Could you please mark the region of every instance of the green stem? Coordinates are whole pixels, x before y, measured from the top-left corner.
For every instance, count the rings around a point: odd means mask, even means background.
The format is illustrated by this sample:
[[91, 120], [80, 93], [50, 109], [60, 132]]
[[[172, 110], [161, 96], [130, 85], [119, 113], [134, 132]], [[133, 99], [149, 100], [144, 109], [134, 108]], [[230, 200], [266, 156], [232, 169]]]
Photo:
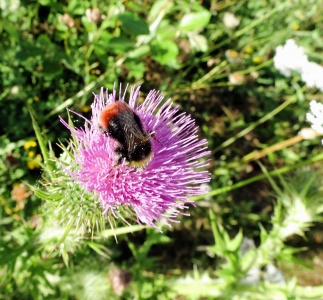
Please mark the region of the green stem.
[[249, 24], [243, 28], [237, 31], [234, 35], [235, 38], [239, 37], [244, 34], [251, 31], [251, 29], [257, 26], [258, 25], [263, 23], [265, 19], [267, 19], [276, 13], [290, 4], [288, 1], [282, 3], [263, 15], [263, 16], [258, 18], [254, 21]]
[[[96, 79], [96, 81], [91, 82], [75, 95], [72, 97], [66, 100], [65, 102], [58, 106], [47, 114], [44, 119], [46, 119], [55, 114], [72, 105], [76, 100], [77, 99], [82, 97], [97, 86], [102, 82], [110, 75], [111, 71], [111, 69], [108, 69], [108, 70]], [[127, 56], [125, 55], [115, 62], [114, 66], [111, 68], [114, 69], [122, 64], [126, 60]]]
[[[287, 6], [290, 5], [288, 2], [284, 2], [280, 5], [279, 5], [265, 14], [260, 18], [257, 19], [246, 26], [240, 30], [237, 31], [233, 36], [233, 38], [237, 38], [244, 34], [248, 32], [250, 32], [251, 29], [262, 23], [271, 16]], [[225, 39], [221, 42], [215, 45], [210, 51], [211, 52], [224, 46], [229, 44], [232, 37]]]
[[217, 152], [233, 143], [238, 139], [242, 137], [250, 132], [258, 126], [263, 123], [272, 118], [272, 117], [280, 112], [287, 107], [287, 106], [296, 101], [296, 97], [295, 96], [291, 96], [290, 98], [283, 103], [268, 114], [261, 118], [257, 121], [234, 136], [227, 140], [214, 150], [213, 153]]
[[237, 189], [250, 184], [257, 181], [267, 178], [268, 175], [272, 176], [276, 176], [282, 174], [283, 174], [301, 167], [317, 162], [323, 160], [323, 153], [321, 153], [305, 161], [295, 164], [291, 166], [286, 166], [276, 170], [274, 170], [265, 174], [258, 175], [243, 181], [241, 181], [237, 183], [230, 186], [227, 186], [220, 188], [214, 190], [209, 193], [200, 196], [192, 197], [190, 198], [195, 201], [200, 200], [206, 198], [204, 197], [214, 196], [232, 191], [233, 190]]
[[48, 150], [46, 146], [46, 142], [44, 137], [39, 126], [34, 117], [32, 109], [29, 105], [27, 105], [32, 121], [33, 128], [35, 132], [40, 148], [44, 161], [45, 165], [47, 166], [50, 171], [54, 171], [53, 170], [52, 166], [49, 160], [49, 154]]

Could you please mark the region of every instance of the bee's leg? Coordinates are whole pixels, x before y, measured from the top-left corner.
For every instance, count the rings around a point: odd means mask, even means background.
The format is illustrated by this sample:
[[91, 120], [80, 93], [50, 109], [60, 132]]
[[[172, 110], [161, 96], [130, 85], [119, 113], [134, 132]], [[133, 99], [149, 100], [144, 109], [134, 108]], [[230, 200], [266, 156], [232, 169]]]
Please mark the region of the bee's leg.
[[118, 161], [117, 163], [118, 165], [121, 164], [123, 160], [127, 160], [128, 158], [128, 150], [127, 152], [126, 148], [120, 146], [115, 149], [116, 154], [117, 152], [118, 157]]
[[155, 134], [155, 132], [149, 132], [148, 135], [149, 133], [149, 137], [151, 137], [155, 140], [160, 144], [162, 145], [162, 144], [157, 138]]

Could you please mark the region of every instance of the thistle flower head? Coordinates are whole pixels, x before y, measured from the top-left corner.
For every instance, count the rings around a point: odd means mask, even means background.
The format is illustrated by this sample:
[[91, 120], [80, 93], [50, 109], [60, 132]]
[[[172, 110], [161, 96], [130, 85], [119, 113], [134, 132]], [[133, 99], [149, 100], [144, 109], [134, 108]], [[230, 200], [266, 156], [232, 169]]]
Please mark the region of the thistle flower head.
[[130, 108], [141, 121], [142, 129], [150, 138], [152, 154], [146, 165], [141, 168], [135, 168], [130, 166], [126, 159], [119, 159], [120, 142], [107, 134], [103, 134], [99, 124], [100, 114], [106, 106], [117, 101], [125, 102], [125, 92], [117, 97], [115, 88], [110, 94], [102, 88], [100, 94], [96, 95], [92, 106], [92, 116], [90, 120], [85, 119], [85, 126], [81, 128], [73, 128], [61, 119], [61, 122], [76, 136], [76, 143], [72, 146], [75, 160], [66, 170], [75, 181], [84, 188], [85, 192], [93, 192], [100, 202], [104, 213], [112, 213], [115, 217], [119, 217], [119, 208], [127, 207], [135, 213], [138, 222], [155, 227], [154, 222], [159, 221], [169, 226], [171, 221], [175, 221], [176, 217], [192, 202], [188, 197], [202, 193], [199, 185], [209, 181], [209, 173], [203, 169], [208, 165], [203, 158], [209, 154], [206, 147], [206, 140], [199, 140], [197, 133], [198, 129], [190, 115], [180, 113], [178, 108], [172, 108], [170, 99], [163, 103], [163, 98], [159, 91], [151, 91], [142, 104], [138, 105], [140, 88], [132, 87], [128, 104]]

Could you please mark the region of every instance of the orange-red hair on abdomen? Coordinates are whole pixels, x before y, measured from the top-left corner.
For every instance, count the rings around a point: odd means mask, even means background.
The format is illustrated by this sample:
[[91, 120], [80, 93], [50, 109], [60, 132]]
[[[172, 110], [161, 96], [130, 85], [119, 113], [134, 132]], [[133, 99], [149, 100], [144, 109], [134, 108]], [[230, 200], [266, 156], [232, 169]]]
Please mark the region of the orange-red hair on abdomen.
[[102, 129], [107, 130], [110, 120], [114, 117], [121, 111], [127, 109], [126, 103], [125, 105], [124, 103], [117, 101], [119, 102], [115, 102], [108, 105], [101, 111], [99, 118], [99, 123], [102, 128]]

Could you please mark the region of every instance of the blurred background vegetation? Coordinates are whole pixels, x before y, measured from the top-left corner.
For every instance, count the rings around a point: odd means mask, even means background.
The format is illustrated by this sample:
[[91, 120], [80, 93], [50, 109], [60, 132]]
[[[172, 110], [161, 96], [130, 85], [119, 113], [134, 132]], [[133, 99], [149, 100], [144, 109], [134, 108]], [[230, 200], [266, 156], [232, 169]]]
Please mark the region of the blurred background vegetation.
[[[164, 0], [120, 1], [1, 0], [0, 43], [0, 151], [2, 159], [0, 163], [0, 299], [323, 299], [323, 229], [321, 221], [322, 150], [319, 139], [305, 140], [298, 134], [301, 129], [311, 126], [305, 121], [310, 99], [323, 100], [322, 93], [303, 84], [298, 73], [286, 79], [274, 68], [272, 60], [276, 47], [293, 37], [313, 61], [323, 63], [323, 1], [275, 0], [172, 1]], [[58, 116], [67, 117], [66, 107], [90, 117], [93, 92], [98, 93], [101, 86], [112, 89], [114, 82], [141, 85], [143, 96], [153, 89], [158, 89], [196, 119], [202, 137], [207, 138], [212, 152], [210, 166], [212, 180], [205, 188], [207, 195], [196, 199], [196, 207], [189, 210], [191, 217], [182, 217], [180, 223], [160, 233], [142, 226], [121, 227], [116, 230], [117, 241], [113, 238], [108, 223], [105, 229], [90, 235], [82, 234], [68, 222], [62, 223], [48, 204], [32, 191], [42, 179], [43, 158], [34, 129], [40, 131], [53, 156], [60, 157], [62, 150], [56, 143], [70, 138], [69, 133], [59, 121]], [[75, 120], [75, 126], [84, 124], [79, 120]]]

